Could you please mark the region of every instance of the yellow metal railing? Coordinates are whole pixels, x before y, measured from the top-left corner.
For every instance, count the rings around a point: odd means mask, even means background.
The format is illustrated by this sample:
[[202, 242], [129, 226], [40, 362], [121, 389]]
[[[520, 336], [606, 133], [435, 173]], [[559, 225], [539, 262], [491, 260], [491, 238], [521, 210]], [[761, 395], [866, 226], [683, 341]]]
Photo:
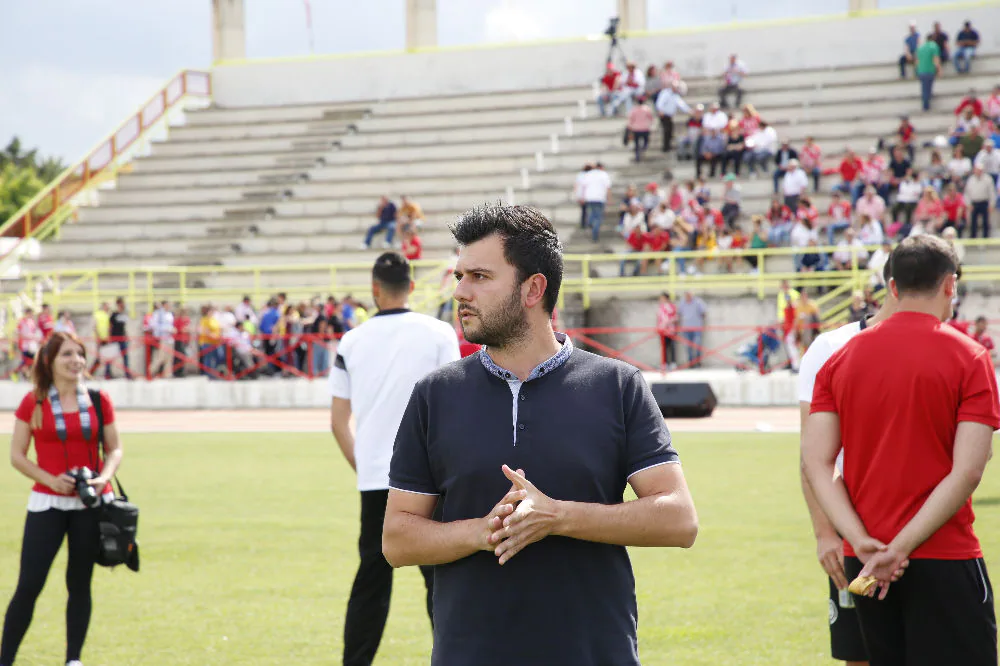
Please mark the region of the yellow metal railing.
[[191, 96], [211, 97], [211, 81], [209, 73], [185, 70], [172, 77], [168, 83], [115, 130], [101, 141], [80, 161], [67, 169], [43, 189], [0, 227], [0, 236], [16, 237], [21, 239], [8, 253], [0, 258], [0, 271], [6, 269], [22, 252], [21, 243], [28, 238], [42, 240], [58, 232], [59, 226], [75, 212], [74, 202], [81, 193], [115, 176], [129, 150], [175, 107]]
[[[872, 273], [852, 261], [850, 269], [807, 273], [792, 271], [787, 261], [783, 270], [768, 270], [768, 264], [777, 258], [802, 253], [798, 248], [768, 248], [747, 250], [564, 255], [565, 272], [558, 306], [564, 307], [566, 295], [581, 295], [584, 308], [589, 308], [595, 295], [654, 295], [665, 291], [674, 299], [687, 290], [742, 294], [762, 299], [775, 292], [782, 281], [787, 280], [795, 287], [822, 288], [827, 292], [816, 298], [825, 322], [836, 323], [845, 315], [853, 291], [866, 285]], [[133, 309], [147, 307], [161, 300], [190, 303], [239, 301], [246, 294], [259, 303], [278, 291], [286, 292], [291, 300], [304, 300], [328, 294], [364, 296], [370, 292], [371, 262], [258, 266], [194, 266], [109, 269], [67, 269], [23, 272], [21, 291], [30, 295], [41, 292], [54, 309], [96, 309], [101, 303], [122, 295]], [[448, 294], [440, 284], [449, 260], [420, 260], [412, 263], [416, 288], [411, 302], [416, 310], [428, 311], [437, 307]], [[694, 264], [700, 258], [707, 262], [730, 258], [741, 263], [748, 257], [756, 258], [757, 272], [712, 272], [690, 275], [680, 269], [682, 263]], [[964, 265], [963, 282], [1000, 281], [1000, 265]], [[619, 277], [621, 262], [647, 262], [658, 269], [655, 274]], [[960, 240], [967, 250], [981, 246], [1000, 246], [1000, 239]], [[810, 247], [810, 252], [832, 253], [836, 247]]]

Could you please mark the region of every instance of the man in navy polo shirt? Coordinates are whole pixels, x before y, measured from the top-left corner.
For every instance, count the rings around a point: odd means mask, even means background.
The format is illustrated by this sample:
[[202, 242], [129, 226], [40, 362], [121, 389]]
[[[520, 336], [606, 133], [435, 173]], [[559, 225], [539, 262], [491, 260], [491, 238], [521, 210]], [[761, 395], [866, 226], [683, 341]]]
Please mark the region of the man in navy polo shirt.
[[[563, 267], [560, 243], [548, 219], [527, 207], [489, 205], [468, 211], [451, 229], [462, 249], [455, 272], [458, 312], [465, 339], [486, 346], [482, 351], [434, 372], [417, 383], [399, 427], [390, 468], [390, 488], [383, 531], [383, 553], [392, 566], [435, 565], [433, 664], [621, 666], [638, 664], [636, 587], [625, 546], [691, 547], [697, 534], [697, 517], [676, 452], [652, 394], [636, 367], [575, 349], [568, 337], [553, 332], [550, 317], [558, 296]], [[639, 499], [622, 501], [628, 483]], [[440, 500], [441, 522], [430, 519]]]

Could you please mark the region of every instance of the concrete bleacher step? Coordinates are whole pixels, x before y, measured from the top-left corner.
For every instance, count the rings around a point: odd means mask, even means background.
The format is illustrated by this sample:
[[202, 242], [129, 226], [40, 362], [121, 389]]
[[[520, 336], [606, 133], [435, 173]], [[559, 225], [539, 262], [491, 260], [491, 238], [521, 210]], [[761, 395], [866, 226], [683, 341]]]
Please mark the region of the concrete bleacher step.
[[336, 120], [342, 117], [353, 117], [358, 114], [365, 114], [369, 109], [370, 105], [366, 103], [332, 103], [320, 105], [300, 105], [230, 108], [212, 106], [205, 109], [186, 112], [185, 123], [192, 126], [199, 125], [266, 124], [277, 124], [292, 121], [312, 122], [326, 120]]

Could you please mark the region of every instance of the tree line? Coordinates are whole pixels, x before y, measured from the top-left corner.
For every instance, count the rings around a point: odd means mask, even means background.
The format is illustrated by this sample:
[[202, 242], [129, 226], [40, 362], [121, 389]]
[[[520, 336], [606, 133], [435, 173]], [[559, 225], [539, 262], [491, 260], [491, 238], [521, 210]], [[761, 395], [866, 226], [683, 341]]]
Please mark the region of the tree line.
[[16, 135], [0, 153], [0, 224], [4, 223], [43, 188], [65, 170], [66, 166], [61, 160], [55, 157], [42, 157], [36, 149], [26, 150]]

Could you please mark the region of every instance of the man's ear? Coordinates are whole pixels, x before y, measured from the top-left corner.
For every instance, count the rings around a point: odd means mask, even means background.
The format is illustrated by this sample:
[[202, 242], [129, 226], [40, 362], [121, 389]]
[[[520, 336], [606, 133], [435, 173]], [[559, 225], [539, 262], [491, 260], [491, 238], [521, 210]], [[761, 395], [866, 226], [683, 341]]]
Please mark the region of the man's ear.
[[522, 286], [522, 297], [527, 308], [532, 308], [542, 302], [547, 288], [547, 280], [545, 276], [539, 273], [530, 276]]

